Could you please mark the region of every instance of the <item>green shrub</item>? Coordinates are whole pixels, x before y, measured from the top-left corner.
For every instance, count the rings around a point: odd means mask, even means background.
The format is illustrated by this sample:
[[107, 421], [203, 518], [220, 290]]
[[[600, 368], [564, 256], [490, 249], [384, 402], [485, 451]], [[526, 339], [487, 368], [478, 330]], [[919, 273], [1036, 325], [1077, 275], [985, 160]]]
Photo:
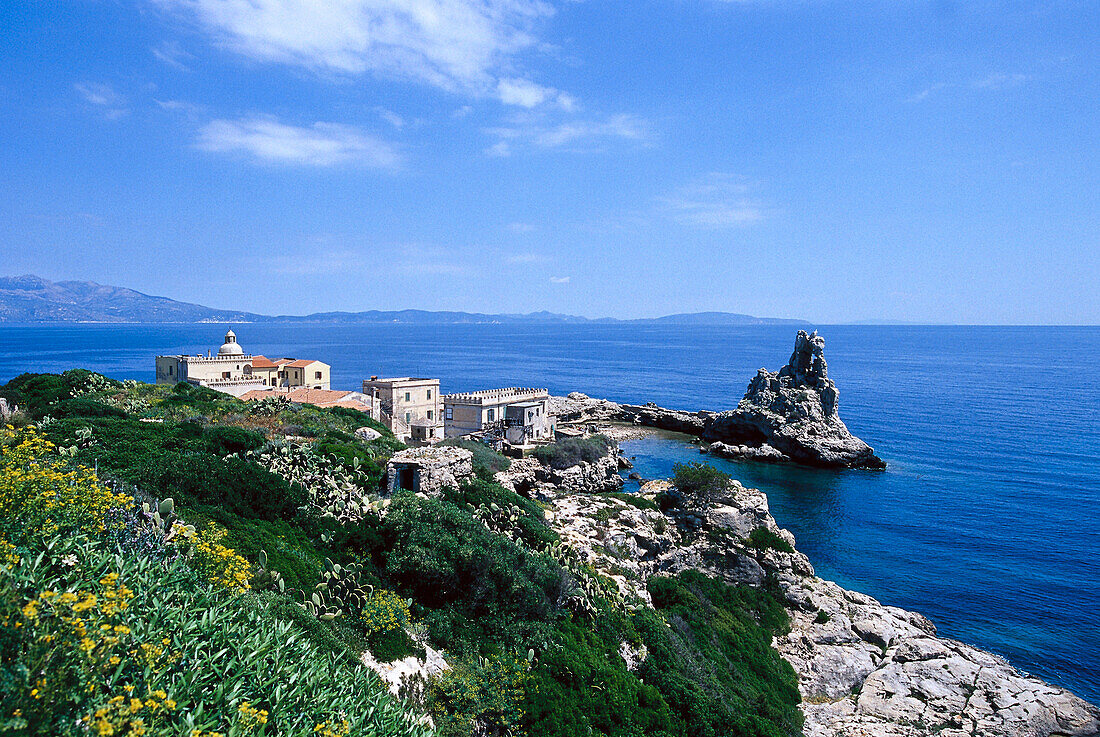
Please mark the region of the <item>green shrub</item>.
[[752, 530], [746, 540], [749, 547], [760, 550], [773, 549], [781, 552], [790, 553], [794, 553], [794, 548], [785, 540], [776, 533], [765, 527], [757, 527]]
[[221, 458], [209, 453], [167, 453], [159, 457], [148, 459], [136, 472], [138, 487], [158, 498], [171, 497], [187, 504], [216, 503], [243, 517], [271, 520], [293, 518], [308, 500], [308, 494], [302, 486], [288, 483], [285, 479], [248, 460], [238, 457]]
[[510, 459], [483, 443], [472, 440], [460, 438], [453, 438], [443, 441], [440, 445], [463, 448], [470, 451], [473, 455], [472, 460], [475, 472], [484, 479], [491, 480], [494, 473], [508, 469], [511, 463]]
[[658, 502], [662, 509], [676, 508], [699, 509], [727, 494], [730, 486], [730, 477], [712, 466], [701, 463], [674, 464], [673, 488], [659, 497]]
[[475, 479], [462, 484], [459, 489], [449, 488], [444, 490], [443, 497], [445, 501], [464, 506], [472, 511], [479, 510], [483, 512], [495, 509], [516, 512], [514, 525], [520, 537], [528, 547], [538, 550], [557, 539], [557, 535], [547, 525], [543, 509], [535, 502], [506, 489], [498, 484], [482, 479]]
[[0, 391], [0, 395], [18, 404], [31, 417], [37, 419], [52, 413], [54, 404], [92, 390], [118, 388], [121, 384], [102, 375], [83, 369], [72, 369], [59, 374], [40, 374], [24, 373], [12, 379]]
[[119, 409], [88, 398], [79, 397], [60, 401], [48, 407], [48, 414], [54, 418], [83, 417], [97, 418], [106, 417], [125, 417], [125, 412]]
[[816, 615], [814, 621], [817, 624], [826, 624], [831, 620], [831, 616], [823, 610], [819, 610]]
[[525, 715], [522, 707], [527, 695], [527, 686], [531, 679], [529, 672], [530, 665], [527, 658], [512, 654], [501, 654], [484, 658], [480, 657], [464, 659], [431, 683], [430, 696], [434, 702], [440, 737], [465, 737], [474, 733], [507, 735], [521, 733]]
[[771, 646], [772, 636], [784, 633], [790, 626], [774, 581], [759, 589], [743, 586], [733, 586], [691, 570], [673, 578], [651, 577], [648, 587], [655, 607], [673, 626], [666, 627], [645, 617], [636, 618], [650, 653], [638, 675], [661, 690], [682, 721], [686, 734], [703, 736], [785, 737], [800, 734], [802, 716], [798, 707], [801, 699], [794, 670]]
[[544, 446], [534, 449], [530, 454], [543, 464], [558, 470], [570, 468], [583, 462], [594, 462], [607, 455], [613, 445], [612, 441], [605, 436], [599, 434], [581, 438], [569, 438]]
[[265, 437], [258, 432], [231, 426], [223, 426], [219, 427], [208, 427], [203, 434], [203, 439], [210, 452], [216, 455], [223, 456], [242, 453], [258, 449], [264, 445], [266, 441]]

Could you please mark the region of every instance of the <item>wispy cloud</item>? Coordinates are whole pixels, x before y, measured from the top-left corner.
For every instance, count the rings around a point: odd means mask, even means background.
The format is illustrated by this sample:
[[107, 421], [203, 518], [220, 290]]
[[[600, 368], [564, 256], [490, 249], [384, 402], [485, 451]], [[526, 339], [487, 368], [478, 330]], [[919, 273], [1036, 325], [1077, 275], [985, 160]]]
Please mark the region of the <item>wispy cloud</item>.
[[75, 91], [83, 98], [85, 102], [95, 107], [107, 118], [115, 121], [129, 113], [128, 103], [125, 97], [117, 92], [109, 85], [101, 83], [86, 82], [73, 85]]
[[388, 109], [381, 107], [376, 107], [375, 112], [385, 121], [397, 129], [402, 129], [405, 125], [405, 121], [403, 117]]
[[981, 89], [1001, 90], [1019, 86], [1028, 82], [1033, 78], [1031, 75], [1018, 73], [1008, 74], [995, 73], [973, 81], [973, 87]]
[[529, 264], [546, 263], [549, 259], [541, 254], [526, 252], [528, 253], [516, 253], [506, 256], [505, 261], [510, 264], [517, 265]]
[[557, 284], [565, 284], [570, 282], [570, 276], [550, 276], [549, 279], [550, 283]]
[[[322, 72], [348, 74], [372, 73], [424, 82], [447, 90], [485, 96], [497, 96], [509, 104], [526, 105], [534, 95], [534, 83], [516, 86], [501, 74], [519, 52], [539, 45], [534, 33], [535, 22], [554, 13], [552, 5], [541, 0], [345, 0], [321, 2], [314, 0], [156, 0], [161, 6], [193, 17], [212, 35], [216, 42], [252, 59], [295, 65]], [[542, 98], [560, 100], [555, 90]]]
[[945, 83], [937, 83], [931, 85], [905, 99], [910, 103], [917, 103], [922, 102], [938, 92], [949, 86]]
[[601, 119], [576, 119], [549, 122], [544, 116], [513, 120], [512, 124], [486, 129], [487, 133], [498, 139], [485, 150], [487, 154], [493, 156], [506, 156], [512, 153], [515, 146], [530, 146], [545, 149], [568, 149], [578, 151], [600, 151], [611, 141], [631, 141], [637, 143], [646, 143], [652, 138], [646, 121], [632, 115], [620, 114]]
[[183, 49], [177, 42], [171, 41], [165, 41], [149, 49], [155, 58], [175, 68], [186, 71], [191, 71], [188, 62], [195, 57]]
[[672, 212], [676, 219], [687, 224], [708, 228], [725, 228], [745, 226], [765, 220], [770, 210], [758, 200], [752, 197], [752, 187], [748, 180], [732, 175], [720, 173], [711, 173], [661, 199], [663, 206]]
[[386, 169], [398, 168], [402, 158], [392, 144], [373, 137], [349, 126], [319, 122], [307, 127], [286, 125], [272, 118], [260, 117], [237, 120], [215, 120], [202, 127], [195, 145], [202, 150], [223, 153], [243, 153], [262, 163], [325, 167], [343, 164], [354, 164]]

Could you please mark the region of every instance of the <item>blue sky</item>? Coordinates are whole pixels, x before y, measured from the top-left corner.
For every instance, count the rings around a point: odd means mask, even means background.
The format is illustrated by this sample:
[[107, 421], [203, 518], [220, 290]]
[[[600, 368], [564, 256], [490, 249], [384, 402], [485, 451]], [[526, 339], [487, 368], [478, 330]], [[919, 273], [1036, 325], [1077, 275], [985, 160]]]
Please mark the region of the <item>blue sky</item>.
[[0, 273], [99, 281], [213, 306], [273, 313], [410, 308], [516, 312], [540, 310], [623, 318], [715, 309], [832, 322], [872, 319], [992, 323], [1099, 323], [1100, 312], [1100, 2], [831, 2], [827, 0], [134, 0], [38, 1], [0, 4]]

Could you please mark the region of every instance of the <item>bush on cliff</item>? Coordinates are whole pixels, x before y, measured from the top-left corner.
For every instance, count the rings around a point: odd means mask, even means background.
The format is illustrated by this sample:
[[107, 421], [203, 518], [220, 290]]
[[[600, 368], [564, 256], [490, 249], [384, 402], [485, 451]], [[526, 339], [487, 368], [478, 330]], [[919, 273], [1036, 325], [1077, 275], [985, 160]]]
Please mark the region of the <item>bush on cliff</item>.
[[567, 438], [545, 446], [534, 449], [530, 454], [542, 463], [558, 470], [564, 470], [584, 462], [595, 462], [607, 455], [613, 443], [605, 436], [598, 434], [582, 438]]
[[470, 451], [473, 455], [472, 461], [474, 469], [478, 476], [488, 481], [492, 481], [493, 475], [500, 471], [507, 470], [510, 466], [512, 460], [483, 443], [471, 440], [459, 438], [452, 438], [444, 441], [440, 445], [463, 448]]
[[675, 577], [653, 577], [648, 584], [655, 608], [673, 626], [664, 627], [642, 617], [639, 621], [649, 653], [640, 673], [646, 682], [658, 687], [682, 720], [684, 732], [701, 737], [789, 737], [800, 734], [802, 719], [798, 706], [801, 700], [796, 676], [790, 665], [771, 647], [772, 636], [786, 633], [790, 623], [773, 583], [761, 589], [744, 586], [733, 586], [690, 570]]

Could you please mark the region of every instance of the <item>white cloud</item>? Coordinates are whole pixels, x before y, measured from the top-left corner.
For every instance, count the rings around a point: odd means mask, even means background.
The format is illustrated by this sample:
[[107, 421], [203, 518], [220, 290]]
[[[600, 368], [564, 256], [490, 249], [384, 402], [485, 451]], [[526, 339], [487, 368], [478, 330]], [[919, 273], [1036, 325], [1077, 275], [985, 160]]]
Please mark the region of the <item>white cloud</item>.
[[308, 127], [288, 126], [270, 118], [251, 118], [238, 120], [213, 120], [201, 129], [196, 144], [199, 149], [215, 152], [248, 154], [259, 162], [323, 167], [341, 164], [358, 164], [378, 168], [392, 169], [400, 165], [401, 157], [391, 144], [368, 135], [348, 126], [320, 122]]
[[106, 84], [89, 82], [73, 84], [74, 89], [87, 103], [97, 107], [107, 119], [116, 120], [129, 113], [128, 104], [126, 98], [114, 90], [111, 86]]
[[508, 156], [516, 145], [527, 145], [545, 149], [598, 150], [609, 141], [622, 140], [646, 143], [650, 137], [648, 126], [643, 120], [631, 115], [621, 114], [602, 119], [577, 119], [560, 122], [547, 122], [544, 116], [527, 117], [513, 120], [511, 125], [486, 129], [487, 133], [496, 137], [499, 141], [485, 150], [490, 156]]
[[916, 103], [924, 101], [937, 92], [946, 88], [948, 85], [944, 83], [937, 83], [932, 85], [931, 85], [907, 98], [906, 101], [912, 103]]
[[711, 173], [680, 189], [671, 195], [662, 199], [664, 206], [672, 211], [675, 218], [687, 224], [709, 228], [725, 228], [743, 226], [762, 221], [768, 214], [768, 209], [758, 201], [751, 197], [751, 188], [748, 182], [742, 178], [720, 173]]
[[504, 104], [517, 106], [531, 109], [539, 106], [547, 102], [552, 102], [564, 110], [571, 111], [576, 108], [576, 102], [574, 98], [554, 88], [542, 86], [529, 80], [516, 78], [500, 79], [497, 84], [497, 93], [500, 99]]
[[448, 90], [487, 94], [495, 91], [497, 74], [514, 54], [537, 45], [532, 32], [534, 22], [553, 13], [551, 4], [537, 0], [154, 0], [163, 7], [180, 10], [194, 17], [223, 45], [252, 59], [303, 66], [317, 71], [356, 74], [368, 72], [422, 81]]
[[549, 279], [550, 283], [557, 284], [562, 284], [569, 283], [571, 276], [566, 276], [560, 277], [551, 276]]

